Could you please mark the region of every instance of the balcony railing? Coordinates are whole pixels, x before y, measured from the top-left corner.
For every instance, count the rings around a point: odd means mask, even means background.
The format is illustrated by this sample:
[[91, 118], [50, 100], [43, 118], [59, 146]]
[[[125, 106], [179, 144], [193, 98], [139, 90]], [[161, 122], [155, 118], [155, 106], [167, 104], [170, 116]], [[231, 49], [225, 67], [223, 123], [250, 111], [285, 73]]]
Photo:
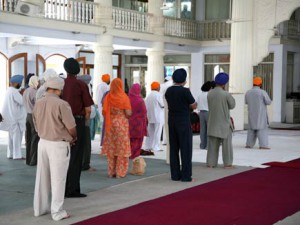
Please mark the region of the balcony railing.
[[196, 21], [180, 19], [171, 18], [167, 17], [165, 20], [165, 35], [172, 36], [180, 37], [189, 39], [202, 40], [212, 40], [229, 39], [231, 32], [231, 25], [223, 21]]
[[114, 23], [114, 28], [119, 29], [132, 31], [139, 32], [143, 32], [150, 33], [150, 27], [149, 22], [152, 16], [150, 14], [137, 12], [137, 11], [123, 9], [114, 7], [112, 11]]
[[[197, 21], [178, 19], [166, 17], [164, 21], [164, 25], [165, 35], [188, 39], [201, 40], [218, 40], [224, 38], [230, 38], [230, 24], [226, 24], [225, 21], [205, 21], [201, 22]], [[38, 15], [34, 15], [29, 13], [26, 15], [34, 17], [43, 17], [48, 19], [68, 21], [76, 23], [91, 24], [97, 25], [94, 17], [96, 14], [96, 8], [99, 4], [88, 1], [78, 0], [44, 0], [44, 5], [43, 12]], [[113, 7], [112, 10], [113, 27], [116, 29], [138, 32], [151, 33], [150, 21], [155, 18], [150, 14], [142, 13], [136, 11]], [[16, 13], [15, 10], [18, 0], [0, 0], [0, 10], [8, 12]], [[100, 11], [100, 13], [106, 13], [101, 11]]]
[[279, 24], [278, 28], [279, 30], [279, 35], [282, 36], [292, 39], [296, 39], [299, 40], [300, 38], [300, 20], [288, 20], [290, 21], [285, 21]]

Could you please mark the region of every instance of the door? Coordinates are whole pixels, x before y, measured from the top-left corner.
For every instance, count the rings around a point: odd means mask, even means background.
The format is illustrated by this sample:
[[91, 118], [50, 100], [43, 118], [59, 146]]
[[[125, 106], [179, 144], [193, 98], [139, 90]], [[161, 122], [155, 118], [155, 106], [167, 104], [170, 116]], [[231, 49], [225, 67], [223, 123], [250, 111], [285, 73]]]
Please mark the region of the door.
[[46, 69], [46, 62], [44, 58], [39, 54], [36, 54], [36, 76], [41, 76]]
[[8, 59], [8, 70], [9, 79], [10, 81], [11, 76], [16, 75], [24, 75], [24, 81], [25, 81], [27, 77], [27, 73], [28, 55], [27, 53], [20, 53], [13, 56]]

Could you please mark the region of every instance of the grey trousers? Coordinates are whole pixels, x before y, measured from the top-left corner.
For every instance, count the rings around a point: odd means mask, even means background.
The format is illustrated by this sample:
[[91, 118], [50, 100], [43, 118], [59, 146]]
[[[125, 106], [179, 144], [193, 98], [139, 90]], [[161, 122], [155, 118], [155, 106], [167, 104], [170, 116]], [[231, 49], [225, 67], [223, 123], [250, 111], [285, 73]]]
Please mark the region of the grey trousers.
[[257, 130], [248, 129], [247, 133], [247, 137], [246, 146], [248, 146], [252, 148], [255, 144], [256, 143], [256, 139], [258, 139], [259, 145], [259, 147], [268, 147], [268, 128], [263, 129]]
[[199, 115], [200, 121], [200, 141], [201, 141], [200, 145], [200, 149], [206, 149], [207, 147], [207, 127], [208, 115], [208, 111], [200, 111]]
[[232, 132], [231, 130], [227, 138], [225, 139], [220, 138], [211, 136], [208, 137], [208, 143], [207, 162], [207, 166], [212, 167], [216, 167], [218, 164], [219, 148], [222, 143], [222, 154], [223, 162], [224, 166], [231, 166], [233, 162], [233, 156], [232, 137]]

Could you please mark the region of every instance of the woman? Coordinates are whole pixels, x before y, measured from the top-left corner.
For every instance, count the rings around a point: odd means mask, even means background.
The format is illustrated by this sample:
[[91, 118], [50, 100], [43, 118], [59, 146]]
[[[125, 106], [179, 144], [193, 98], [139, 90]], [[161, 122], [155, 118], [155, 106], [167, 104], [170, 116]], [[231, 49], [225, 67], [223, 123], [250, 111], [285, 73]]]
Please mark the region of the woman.
[[129, 156], [131, 155], [128, 118], [132, 115], [130, 101], [128, 97], [124, 91], [122, 80], [118, 78], [116, 78], [112, 81], [109, 93], [105, 96], [103, 104], [103, 108], [102, 112], [105, 120], [105, 130], [104, 141], [102, 150], [101, 155], [106, 155], [108, 162], [108, 176], [112, 178], [113, 177], [121, 178], [126, 176], [128, 168], [129, 160]]
[[202, 85], [201, 90], [202, 91], [198, 97], [197, 100], [198, 107], [197, 107], [199, 111], [200, 125], [200, 141], [201, 141], [200, 145], [200, 149], [207, 149], [207, 130], [208, 112], [208, 108], [207, 95], [209, 91], [212, 87], [213, 83], [211, 81], [207, 81]]
[[132, 85], [131, 89], [129, 91], [129, 97], [132, 109], [132, 115], [129, 120], [130, 139], [131, 149], [131, 154], [130, 159], [133, 159], [139, 156], [140, 156], [141, 146], [142, 148], [143, 139], [147, 134], [147, 112], [146, 108], [145, 103], [141, 96], [141, 86], [137, 83]]

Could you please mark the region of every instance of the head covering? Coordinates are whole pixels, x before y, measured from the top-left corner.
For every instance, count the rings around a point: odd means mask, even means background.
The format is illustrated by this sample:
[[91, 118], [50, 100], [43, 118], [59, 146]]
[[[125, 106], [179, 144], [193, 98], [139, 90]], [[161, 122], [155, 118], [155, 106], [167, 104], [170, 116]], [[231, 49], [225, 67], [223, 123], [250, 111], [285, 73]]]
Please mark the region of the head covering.
[[27, 89], [29, 86], [29, 81], [32, 76], [34, 76], [34, 73], [29, 73], [26, 78], [25, 85]]
[[105, 129], [108, 133], [110, 130], [110, 123], [111, 125], [110, 116], [110, 111], [111, 107], [122, 109], [127, 109], [131, 110], [131, 106], [130, 101], [128, 97], [124, 91], [123, 84], [122, 80], [119, 78], [114, 78], [110, 86], [110, 90], [108, 94], [105, 96], [103, 104], [103, 112], [105, 119]]
[[64, 68], [67, 73], [73, 75], [77, 75], [80, 71], [80, 66], [78, 62], [78, 61], [73, 58], [69, 58], [64, 61]]
[[136, 83], [134, 84], [133, 84], [129, 91], [129, 97], [132, 109], [132, 114], [129, 120], [129, 131], [130, 137], [141, 137], [147, 134], [147, 111], [145, 103], [142, 97], [141, 96], [141, 88], [140, 84]]
[[181, 68], [176, 70], [175, 70], [172, 76], [174, 82], [177, 83], [182, 83], [186, 81], [187, 74], [185, 70]]
[[38, 77], [34, 75], [35, 76], [31, 76], [30, 80], [29, 78], [29, 84], [28, 82], [29, 87], [31, 87], [35, 89], [37, 89], [37, 88], [39, 84], [39, 78]]
[[204, 83], [201, 87], [201, 89], [203, 92], [207, 92], [212, 88], [211, 81], [208, 81]]
[[50, 68], [51, 69], [47, 69], [43, 74], [43, 78], [46, 82], [49, 78], [55, 77], [58, 77], [58, 75], [55, 70]]
[[134, 84], [133, 84], [129, 91], [129, 98], [132, 97], [141, 97], [141, 88], [140, 84], [136, 83]]
[[158, 90], [160, 88], [160, 84], [157, 82], [155, 81], [151, 83], [151, 90]]
[[11, 83], [17, 83], [21, 85], [24, 78], [24, 76], [20, 75], [15, 75], [11, 77], [10, 82]]
[[253, 85], [256, 86], [260, 86], [262, 83], [262, 78], [257, 76], [257, 78], [256, 76], [253, 80]]
[[215, 78], [215, 83], [221, 85], [225, 85], [229, 80], [229, 75], [225, 73], [221, 72], [223, 73], [218, 73]]
[[172, 79], [172, 76], [166, 76], [165, 79], [165, 81], [168, 81]]
[[110, 81], [110, 75], [108, 74], [103, 74], [102, 77], [102, 81], [107, 83], [108, 82]]
[[91, 76], [87, 74], [88, 75], [83, 75], [77, 76], [77, 79], [82, 81], [88, 85], [89, 84], [91, 80]]
[[64, 80], [62, 78], [58, 77], [54, 77], [50, 78], [46, 81], [44, 85], [46, 89], [49, 88], [60, 90], [63, 90], [64, 86]]

